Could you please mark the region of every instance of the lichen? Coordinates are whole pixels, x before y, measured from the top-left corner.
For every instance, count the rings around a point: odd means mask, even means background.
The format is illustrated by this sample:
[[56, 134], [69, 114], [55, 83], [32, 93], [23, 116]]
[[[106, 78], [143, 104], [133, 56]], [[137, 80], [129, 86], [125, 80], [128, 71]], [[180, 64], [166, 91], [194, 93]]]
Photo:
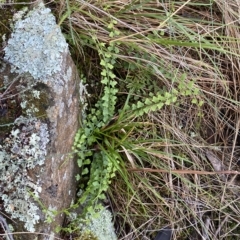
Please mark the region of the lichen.
[[[35, 102], [36, 99], [42, 101], [41, 96], [43, 94], [38, 92], [37, 84], [47, 84], [56, 94], [61, 95], [66, 86], [66, 82], [72, 77], [72, 70], [70, 66], [65, 74], [62, 71], [61, 67], [64, 66], [64, 59], [68, 51], [68, 46], [61, 32], [60, 27], [56, 24], [55, 17], [51, 14], [51, 10], [41, 4], [29, 12], [25, 12], [17, 13], [14, 17], [13, 32], [8, 40], [5, 49], [5, 61], [11, 64], [11, 71], [18, 74], [22, 80], [22, 78], [28, 82], [28, 76], [30, 76], [29, 84], [23, 89], [18, 90], [21, 94], [21, 101], [22, 113], [27, 117], [19, 117], [15, 122], [15, 126], [9, 135], [0, 146], [0, 198], [3, 202], [5, 211], [11, 214], [11, 218], [16, 218], [24, 222], [25, 226], [28, 231], [35, 231], [34, 225], [40, 220], [39, 212], [41, 212], [35, 200], [41, 191], [41, 186], [36, 179], [30, 179], [29, 170], [39, 166], [43, 165], [47, 151], [46, 150], [49, 139], [49, 135], [47, 125], [34, 117], [37, 111], [41, 112]], [[58, 116], [63, 114], [62, 109], [64, 106], [61, 97], [57, 109], [55, 105], [47, 109], [49, 119], [51, 119], [49, 111]], [[33, 89], [30, 97], [25, 93], [25, 89]], [[56, 123], [52, 123], [51, 129], [53, 130]], [[45, 221], [49, 215], [45, 214]], [[28, 99], [34, 99], [34, 102]]]
[[41, 122], [35, 118], [30, 118], [20, 117], [15, 120], [15, 126], [8, 137], [4, 140], [2, 145], [0, 145], [0, 196], [4, 204], [5, 211], [10, 214], [12, 218], [17, 218], [25, 223], [25, 228], [29, 231], [34, 231], [34, 225], [39, 221], [40, 217], [38, 213], [39, 209], [32, 196], [38, 197], [38, 195], [41, 191], [41, 187], [38, 183], [33, 181], [28, 175], [27, 171], [36, 167], [36, 166], [43, 165], [45, 159], [47, 146], [49, 139], [47, 124]]
[[64, 37], [61, 32], [60, 27], [56, 23], [55, 17], [51, 14], [51, 10], [40, 3], [39, 6], [30, 11], [23, 19], [15, 18], [16, 20], [13, 31], [5, 49], [5, 59], [12, 64], [12, 72], [25, 73], [29, 72], [35, 80], [45, 81], [54, 74], [60, 72], [63, 59], [63, 53], [68, 51], [68, 46]]
[[[112, 220], [112, 215], [110, 211], [105, 208], [103, 208], [100, 212], [91, 214], [88, 214], [85, 221], [81, 220], [80, 219], [79, 228], [81, 232], [81, 236], [90, 234], [96, 238], [98, 240], [117, 240]], [[73, 213], [72, 214], [71, 216], [73, 220], [77, 218], [77, 214]]]

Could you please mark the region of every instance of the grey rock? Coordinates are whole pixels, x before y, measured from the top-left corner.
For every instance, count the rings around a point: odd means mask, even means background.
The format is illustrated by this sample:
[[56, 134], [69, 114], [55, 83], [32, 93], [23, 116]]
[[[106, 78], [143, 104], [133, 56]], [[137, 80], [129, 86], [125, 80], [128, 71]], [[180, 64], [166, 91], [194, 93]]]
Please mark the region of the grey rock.
[[[12, 132], [7, 140], [4, 140], [0, 150], [0, 161], [5, 164], [0, 170], [0, 197], [4, 204], [6, 214], [15, 221], [11, 223], [15, 232], [24, 232], [32, 230], [36, 233], [16, 235], [19, 240], [35, 240], [52, 239], [59, 236], [56, 232], [56, 227], [62, 226], [65, 217], [63, 210], [69, 207], [75, 198], [76, 188], [75, 176], [78, 170], [77, 164], [71, 152], [75, 134], [78, 127], [79, 103], [79, 95], [78, 88], [80, 81], [76, 67], [72, 60], [66, 43], [49, 9], [41, 6], [28, 13], [24, 19], [17, 21], [11, 37], [5, 49], [5, 62], [1, 62], [0, 79], [3, 79], [5, 83], [16, 82], [15, 86], [23, 92], [34, 87], [40, 91], [44, 91], [44, 99], [35, 99], [34, 103], [38, 105], [44, 104], [44, 117], [34, 116], [34, 111], [26, 113], [29, 119], [23, 122], [24, 118], [19, 117], [15, 122]], [[46, 221], [51, 214], [51, 209], [58, 213], [52, 215], [53, 220], [50, 224]], [[10, 191], [3, 187], [8, 184], [10, 178], [12, 183]], [[18, 194], [13, 195], [14, 190], [19, 187]], [[17, 42], [25, 47], [20, 49]], [[45, 38], [51, 38], [48, 42]], [[27, 28], [28, 32], [22, 30]], [[36, 20], [39, 16], [40, 21]], [[12, 168], [7, 167], [11, 164]], [[17, 210], [18, 214], [13, 213]], [[29, 56], [26, 52], [31, 53]]]

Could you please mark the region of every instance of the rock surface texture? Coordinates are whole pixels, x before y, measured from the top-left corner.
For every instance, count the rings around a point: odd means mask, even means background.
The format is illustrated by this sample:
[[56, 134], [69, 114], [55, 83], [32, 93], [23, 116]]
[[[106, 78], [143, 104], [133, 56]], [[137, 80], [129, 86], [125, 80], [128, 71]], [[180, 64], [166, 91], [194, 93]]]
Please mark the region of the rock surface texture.
[[[65, 217], [62, 210], [68, 208], [74, 200], [76, 189], [75, 177], [77, 169], [76, 163], [71, 154], [71, 149], [78, 126], [79, 103], [78, 88], [80, 81], [76, 68], [71, 58], [67, 44], [50, 10], [41, 4], [23, 16], [16, 16], [12, 34], [6, 45], [4, 61], [0, 62], [0, 79], [9, 90], [5, 95], [8, 96], [17, 92], [19, 104], [21, 111], [16, 117], [15, 122], [7, 136], [2, 137], [0, 153], [0, 175], [0, 202], [3, 207], [0, 211], [4, 211], [14, 222], [8, 221], [14, 226], [14, 232], [24, 232], [28, 231], [33, 233], [15, 235], [13, 239], [53, 239], [59, 235], [55, 232], [56, 227], [62, 226]], [[35, 99], [33, 102], [29, 96]], [[10, 186], [5, 189], [5, 185]]]

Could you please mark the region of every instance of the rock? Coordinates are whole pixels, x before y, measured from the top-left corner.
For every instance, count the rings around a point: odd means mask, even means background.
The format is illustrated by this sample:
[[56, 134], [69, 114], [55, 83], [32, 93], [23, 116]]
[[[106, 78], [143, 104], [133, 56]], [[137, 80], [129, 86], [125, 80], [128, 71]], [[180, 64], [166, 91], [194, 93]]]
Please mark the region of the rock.
[[[11, 223], [16, 232], [34, 231], [34, 234], [18, 234], [15, 239], [52, 239], [59, 236], [55, 231], [57, 227], [62, 226], [65, 216], [63, 210], [69, 207], [75, 198], [76, 188], [75, 176], [78, 170], [77, 164], [71, 153], [71, 149], [78, 126], [79, 106], [79, 87], [80, 81], [77, 70], [71, 58], [67, 44], [50, 10], [41, 5], [32, 10], [25, 18], [16, 20], [14, 29], [5, 49], [5, 61], [1, 63], [0, 78], [6, 84], [12, 84], [8, 94], [18, 93], [21, 109], [21, 113], [24, 117], [18, 115], [11, 132], [8, 136], [8, 141], [3, 138], [0, 160], [7, 167], [0, 168], [0, 194], [5, 197], [0, 198], [3, 202], [4, 210], [8, 216], [15, 221]], [[3, 187], [9, 183], [8, 191]], [[15, 183], [14, 179], [19, 179]], [[11, 167], [7, 166], [12, 163]]]

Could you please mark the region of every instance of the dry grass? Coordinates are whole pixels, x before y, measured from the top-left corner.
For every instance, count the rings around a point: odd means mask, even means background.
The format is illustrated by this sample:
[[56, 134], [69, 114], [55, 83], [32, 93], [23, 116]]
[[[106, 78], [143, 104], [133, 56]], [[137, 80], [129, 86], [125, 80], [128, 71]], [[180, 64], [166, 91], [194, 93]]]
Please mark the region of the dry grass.
[[[109, 191], [109, 197], [115, 218], [116, 227], [119, 239], [148, 239], [156, 234], [157, 230], [167, 225], [173, 229], [173, 239], [240, 239], [239, 182], [236, 175], [218, 174], [206, 174], [220, 170], [238, 170], [239, 147], [240, 139], [238, 135], [240, 124], [239, 111], [240, 55], [239, 0], [194, 1], [136, 1], [74, 0], [64, 1], [54, 1], [51, 6], [57, 10], [56, 15], [72, 46], [72, 52], [80, 69], [90, 81], [98, 82], [99, 66], [94, 47], [88, 41], [95, 35], [99, 41], [108, 43], [114, 41], [119, 43], [120, 51], [115, 71], [119, 79], [119, 98], [124, 99], [127, 93], [134, 89], [134, 96], [130, 101], [148, 96], [164, 89], [169, 91], [176, 86], [182, 74], [186, 74], [185, 85], [193, 79], [200, 92], [197, 98], [205, 103], [201, 106], [192, 103], [191, 97], [182, 97], [175, 105], [167, 106], [156, 112], [152, 112], [138, 120], [145, 127], [133, 129], [128, 140], [131, 147], [119, 150], [125, 160], [125, 169], [124, 176], [127, 181], [119, 181], [123, 175], [119, 175], [113, 183]], [[114, 39], [110, 37], [106, 27], [112, 18], [117, 20], [116, 28], [120, 31], [120, 35]], [[152, 169], [160, 171], [144, 171], [144, 168]], [[131, 171], [132, 168], [139, 168], [138, 172]], [[215, 159], [215, 166], [209, 156]], [[168, 170], [167, 174], [159, 170]]]

